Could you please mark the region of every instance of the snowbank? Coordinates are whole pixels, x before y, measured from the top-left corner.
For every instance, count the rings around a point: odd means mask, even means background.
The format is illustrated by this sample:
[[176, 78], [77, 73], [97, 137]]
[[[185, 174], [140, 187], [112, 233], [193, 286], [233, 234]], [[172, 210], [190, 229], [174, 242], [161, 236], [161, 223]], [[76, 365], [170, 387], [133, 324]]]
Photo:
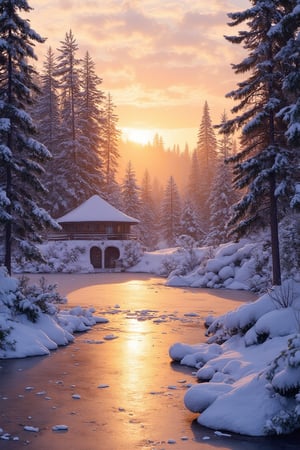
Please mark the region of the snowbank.
[[[166, 284], [173, 287], [214, 288], [225, 288], [239, 290], [251, 290], [257, 292], [265, 291], [271, 284], [271, 269], [270, 246], [265, 235], [261, 234], [251, 238], [243, 239], [238, 242], [231, 242], [223, 244], [216, 248], [210, 247], [197, 247], [195, 241], [192, 246], [189, 241], [182, 239], [178, 241], [178, 247], [142, 253], [140, 251], [133, 256], [130, 252], [125, 252], [122, 261], [122, 268], [128, 272], [138, 272], [155, 274], [167, 278]], [[40, 246], [40, 250], [47, 262], [42, 264], [22, 260], [15, 262], [13, 268], [16, 273], [28, 272], [51, 273], [61, 272], [66, 273], [89, 273], [95, 271], [90, 261], [90, 251], [91, 241], [51, 241]], [[295, 267], [286, 275], [283, 266], [283, 278], [297, 275], [297, 263], [290, 261]]]
[[[259, 290], [266, 287], [270, 282], [270, 271], [269, 260], [270, 256], [269, 251], [263, 250], [264, 242], [254, 242], [244, 239], [236, 243], [231, 242], [220, 245], [216, 250], [211, 248], [206, 253], [200, 262], [192, 271], [187, 274], [170, 274], [167, 283], [170, 286], [185, 286], [207, 288], [223, 288], [243, 290]], [[207, 257], [208, 253], [211, 256]]]
[[78, 307], [67, 310], [58, 309], [57, 304], [67, 302], [55, 290], [55, 286], [46, 286], [43, 280], [39, 286], [28, 286], [25, 282], [9, 277], [4, 269], [0, 267], [0, 358], [20, 358], [31, 356], [46, 355], [60, 346], [68, 344], [74, 340], [73, 333], [87, 331], [97, 323], [107, 322], [106, 318], [95, 317], [93, 308], [85, 309]]
[[198, 422], [203, 425], [215, 429], [255, 436], [270, 434], [289, 433], [300, 427], [300, 283], [286, 281], [281, 287], [277, 287], [251, 304], [243, 305], [236, 310], [211, 320], [207, 330], [208, 340], [206, 344], [192, 345], [176, 343], [169, 350], [170, 357], [174, 360], [197, 369], [196, 375], [200, 383], [191, 387], [185, 395], [184, 402], [187, 408], [194, 412], [199, 412]]

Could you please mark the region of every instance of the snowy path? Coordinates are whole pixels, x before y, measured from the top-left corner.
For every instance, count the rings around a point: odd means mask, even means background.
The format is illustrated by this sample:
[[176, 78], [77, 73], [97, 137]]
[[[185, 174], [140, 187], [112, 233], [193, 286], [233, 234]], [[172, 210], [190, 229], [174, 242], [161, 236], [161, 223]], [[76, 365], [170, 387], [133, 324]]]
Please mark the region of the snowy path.
[[[238, 306], [237, 299], [242, 293], [234, 292], [176, 289], [163, 286], [162, 280], [143, 275], [129, 274], [93, 275], [50, 275], [49, 281], [57, 281], [61, 292], [68, 295], [70, 305], [95, 306], [96, 312], [107, 317], [110, 323], [97, 325], [88, 333], [77, 335], [75, 343], [60, 349], [49, 356], [0, 362], [0, 403], [1, 407], [0, 426], [3, 430], [0, 449], [27, 447], [36, 450], [66, 450], [118, 450], [153, 449], [202, 450], [215, 448], [272, 450], [275, 442], [267, 439], [248, 439], [240, 437], [231, 437], [199, 427], [195, 422], [196, 416], [184, 408], [183, 397], [187, 387], [196, 381], [191, 369], [169, 363], [168, 348], [175, 341], [197, 343], [204, 339], [203, 319], [209, 314], [220, 313]], [[12, 436], [9, 443], [5, 439], [5, 432]], [[287, 448], [281, 445], [277, 440], [276, 449]], [[243, 297], [250, 299], [251, 294], [243, 293]]]

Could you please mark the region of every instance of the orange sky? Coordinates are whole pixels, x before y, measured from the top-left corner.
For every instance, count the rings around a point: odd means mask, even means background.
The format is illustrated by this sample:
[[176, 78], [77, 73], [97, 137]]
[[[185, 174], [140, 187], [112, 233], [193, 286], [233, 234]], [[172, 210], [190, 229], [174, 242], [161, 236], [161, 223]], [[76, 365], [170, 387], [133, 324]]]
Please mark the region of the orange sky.
[[249, 4], [249, 0], [88, 0], [29, 0], [29, 4], [33, 9], [29, 16], [33, 28], [41, 35], [47, 38], [47, 43], [35, 50], [41, 63], [49, 45], [55, 51], [64, 39], [67, 31], [72, 30], [79, 47], [79, 58], [88, 50], [97, 67], [97, 73], [103, 80], [102, 89], [106, 92], [110, 92], [117, 107], [116, 112], [119, 117], [119, 127], [146, 129], [161, 134], [167, 147], [177, 143], [183, 146], [186, 141], [192, 149], [196, 142], [198, 129], [201, 119], [204, 102], [208, 101], [213, 121], [217, 124], [224, 109], [229, 112], [232, 103], [224, 98], [225, 94], [235, 88], [239, 80], [232, 70], [230, 64], [239, 62], [242, 56], [242, 50], [237, 46], [233, 46], [224, 39], [223, 34], [235, 34], [236, 30], [228, 27], [226, 13], [245, 9]]

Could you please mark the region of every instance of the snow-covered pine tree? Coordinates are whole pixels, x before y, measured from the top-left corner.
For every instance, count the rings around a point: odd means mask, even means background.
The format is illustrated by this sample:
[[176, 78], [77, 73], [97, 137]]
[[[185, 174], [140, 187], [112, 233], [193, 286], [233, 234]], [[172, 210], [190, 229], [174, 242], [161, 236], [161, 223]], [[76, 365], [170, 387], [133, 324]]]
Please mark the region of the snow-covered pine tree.
[[126, 170], [121, 189], [122, 199], [122, 211], [128, 215], [134, 218], [139, 219], [141, 210], [140, 189], [137, 184], [136, 175], [131, 163], [129, 160]]
[[200, 220], [201, 211], [202, 197], [202, 193], [201, 191], [202, 187], [200, 181], [200, 164], [197, 150], [194, 150], [192, 154], [189, 177], [187, 187], [187, 195], [193, 206]]
[[[227, 158], [231, 156], [233, 151], [233, 143], [231, 137], [226, 134], [222, 134], [218, 144], [219, 156], [216, 165], [215, 174], [210, 194], [208, 199], [209, 219], [209, 231], [205, 239], [205, 244], [216, 246], [222, 243], [225, 243], [228, 236], [228, 223], [232, 214], [232, 208], [238, 199], [237, 194], [233, 187], [233, 175], [231, 165], [227, 164], [226, 163]], [[227, 121], [227, 114], [224, 112], [221, 119], [221, 124], [225, 124]]]
[[235, 164], [235, 187], [240, 188], [248, 188], [246, 193], [235, 209], [235, 214], [231, 224], [236, 226], [236, 231], [242, 233], [255, 223], [263, 222], [268, 210], [271, 235], [273, 271], [273, 285], [281, 285], [281, 276], [278, 231], [278, 198], [286, 196], [286, 189], [284, 180], [288, 179], [294, 152], [287, 144], [285, 135], [286, 127], [277, 113], [290, 104], [283, 92], [284, 69], [276, 57], [278, 53], [295, 35], [295, 29], [287, 29], [279, 37], [274, 32], [286, 15], [290, 13], [296, 5], [297, 1], [252, 0], [252, 6], [244, 11], [229, 14], [231, 21], [230, 26], [240, 26], [246, 22], [247, 27], [246, 31], [239, 31], [237, 36], [226, 36], [227, 40], [235, 44], [242, 44], [249, 54], [241, 63], [232, 65], [235, 73], [244, 75], [249, 72], [249, 77], [238, 84], [238, 88], [227, 95], [240, 103], [231, 110], [236, 115], [234, 119], [228, 121], [222, 128], [226, 132], [242, 128], [242, 150], [232, 159]]
[[291, 152], [292, 170], [289, 171], [289, 179], [284, 188], [288, 191], [290, 211], [286, 211], [284, 219], [281, 224], [280, 231], [281, 257], [283, 269], [289, 276], [300, 272], [300, 161], [300, 33], [299, 29], [300, 17], [299, 1], [293, 1], [291, 10], [281, 18], [278, 26], [273, 29], [271, 35], [279, 38], [287, 32], [289, 38], [285, 44], [280, 50], [275, 57], [284, 69], [283, 88], [284, 95], [289, 99], [288, 106], [285, 107], [277, 114], [282, 117], [287, 127], [285, 134]]
[[56, 71], [56, 59], [53, 50], [49, 46], [43, 65], [43, 69], [40, 78], [40, 92], [36, 99], [35, 105], [32, 109], [32, 115], [36, 123], [39, 135], [39, 139], [48, 149], [52, 153], [52, 158], [46, 162], [44, 166], [45, 170], [42, 180], [48, 191], [43, 200], [46, 209], [50, 211], [56, 217], [59, 211], [59, 205], [63, 204], [63, 194], [62, 183], [59, 176], [65, 163], [64, 158], [61, 158], [60, 149], [60, 143], [62, 136], [59, 102], [59, 82], [55, 75]]
[[54, 53], [51, 47], [49, 47], [43, 63], [43, 70], [40, 77], [41, 82], [40, 91], [35, 103], [32, 114], [39, 132], [39, 138], [52, 154], [54, 154], [59, 141], [60, 120], [59, 107], [59, 92], [58, 94], [59, 83], [55, 75], [56, 69], [56, 61]]
[[[288, 174], [291, 178], [290, 207], [295, 211], [300, 212], [300, 33], [299, 29], [300, 17], [300, 12], [299, 1], [291, 1], [290, 11], [282, 17], [277, 27], [272, 28], [271, 36], [282, 39], [285, 43], [274, 58], [281, 63], [283, 70], [283, 82], [282, 86], [284, 95], [288, 98], [288, 104], [277, 114], [282, 117], [287, 127], [285, 135], [293, 154], [290, 158], [293, 158], [293, 170]], [[287, 39], [284, 35], [288, 33]]]
[[117, 128], [118, 118], [114, 111], [115, 107], [110, 93], [108, 93], [104, 104], [103, 118], [102, 139], [100, 153], [103, 166], [103, 175], [104, 179], [103, 192], [105, 199], [116, 207], [120, 207], [119, 194], [120, 192], [119, 187], [116, 181], [116, 172], [117, 172], [120, 155], [118, 146], [120, 135], [120, 130]]
[[95, 63], [87, 51], [82, 62], [82, 67], [80, 73], [81, 90], [80, 95], [82, 100], [79, 112], [80, 145], [80, 156], [79, 171], [81, 178], [87, 182], [87, 188], [85, 192], [86, 198], [95, 194], [101, 194], [101, 188], [103, 184], [103, 176], [102, 163], [100, 154], [100, 150], [102, 139], [103, 111], [104, 93], [99, 89], [102, 79], [96, 74], [95, 67]]
[[65, 34], [65, 40], [60, 42], [61, 46], [58, 50], [59, 54], [57, 60], [58, 60], [56, 76], [57, 74], [60, 78], [61, 106], [61, 111], [63, 123], [63, 127], [66, 133], [65, 140], [65, 146], [67, 146], [70, 154], [68, 160], [76, 162], [78, 156], [77, 153], [77, 145], [78, 129], [77, 120], [80, 104], [80, 80], [79, 69], [81, 60], [76, 57], [78, 50], [78, 45], [71, 29], [70, 31]]
[[178, 191], [177, 186], [173, 177], [171, 176], [168, 181], [164, 192], [164, 196], [162, 202], [160, 216], [160, 224], [161, 236], [164, 240], [168, 246], [172, 246], [176, 244], [176, 239], [179, 234], [180, 222], [181, 210], [180, 199]]
[[217, 141], [211, 119], [209, 107], [207, 101], [206, 101], [204, 105], [202, 118], [198, 133], [198, 137], [196, 151], [199, 165], [198, 184], [199, 184], [198, 189], [200, 198], [199, 211], [202, 223], [202, 228], [207, 229], [208, 228], [209, 218], [209, 211], [207, 207], [207, 202], [211, 189], [216, 169], [217, 153]]
[[188, 197], [183, 203], [181, 211], [179, 230], [179, 235], [186, 235], [192, 237], [194, 241], [198, 241], [204, 237], [204, 232], [200, 229], [199, 224], [199, 219], [197, 211], [194, 207], [194, 205]]
[[159, 216], [160, 214], [160, 207], [164, 194], [164, 189], [161, 183], [161, 180], [156, 176], [154, 176], [152, 182], [152, 195], [156, 212], [156, 215]]
[[1, 73], [0, 86], [0, 162], [0, 215], [1, 231], [4, 235], [5, 249], [5, 258], [4, 263], [10, 275], [13, 249], [17, 249], [30, 258], [39, 257], [39, 252], [35, 244], [41, 241], [39, 232], [47, 226], [59, 227], [45, 211], [37, 205], [36, 200], [37, 192], [45, 190], [39, 178], [43, 171], [42, 163], [51, 156], [46, 147], [33, 138], [36, 130], [31, 117], [27, 112], [37, 89], [34, 80], [36, 72], [29, 61], [36, 58], [33, 48], [36, 42], [43, 43], [44, 39], [35, 32], [30, 26], [29, 20], [21, 18], [21, 13], [29, 13], [31, 9], [26, 0], [3, 0], [0, 5], [0, 69]]
[[157, 243], [157, 223], [158, 223], [156, 211], [152, 195], [152, 185], [149, 173], [146, 169], [143, 177], [141, 187], [141, 201], [140, 216], [141, 222], [138, 227], [140, 235], [141, 242], [146, 246], [148, 250], [154, 250]]
[[206, 245], [211, 245], [216, 246], [220, 244], [225, 243], [228, 238], [228, 223], [232, 214], [233, 201], [234, 193], [232, 185], [232, 175], [231, 168], [220, 159], [220, 160], [217, 164], [215, 177], [210, 195], [208, 199], [209, 211], [210, 211], [209, 218], [210, 224], [208, 233], [204, 241]]
[[84, 139], [81, 139], [80, 120], [80, 112], [82, 100], [80, 92], [80, 68], [81, 60], [77, 57], [78, 45], [71, 29], [70, 31], [65, 34], [65, 38], [58, 49], [59, 54], [57, 60], [57, 70], [56, 74], [59, 78], [60, 88], [60, 100], [62, 125], [63, 133], [60, 146], [60, 158], [62, 162], [61, 166], [57, 168], [58, 179], [63, 183], [60, 187], [64, 197], [62, 205], [64, 212], [76, 206], [88, 197], [87, 193], [89, 188], [88, 181], [83, 178], [80, 173], [80, 166], [84, 161], [81, 157], [84, 145]]

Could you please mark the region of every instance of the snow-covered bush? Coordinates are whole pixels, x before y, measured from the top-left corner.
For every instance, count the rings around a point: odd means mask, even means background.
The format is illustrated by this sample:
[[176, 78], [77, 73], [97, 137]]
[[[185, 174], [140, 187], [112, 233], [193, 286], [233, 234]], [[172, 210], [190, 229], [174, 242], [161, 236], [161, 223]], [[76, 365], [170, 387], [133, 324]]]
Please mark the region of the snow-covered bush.
[[142, 256], [143, 253], [141, 245], [136, 241], [129, 241], [124, 244], [123, 255], [122, 257], [119, 261], [120, 264], [122, 269], [125, 270], [128, 268], [132, 267], [137, 264], [140, 260]]
[[280, 238], [280, 251], [282, 270], [284, 278], [294, 276], [300, 272], [300, 213], [292, 213], [282, 220], [280, 224], [279, 236]]
[[20, 280], [19, 287], [19, 294], [14, 302], [14, 308], [17, 313], [22, 313], [26, 314], [27, 318], [35, 323], [42, 313], [53, 315], [57, 312], [57, 304], [64, 304], [67, 300], [58, 293], [56, 285], [46, 284], [46, 280], [43, 276], [39, 281], [39, 286], [35, 285], [29, 285], [28, 283], [29, 279], [23, 276]]
[[237, 310], [225, 314], [212, 321], [207, 330], [207, 336], [209, 336], [209, 342], [214, 342], [223, 343], [232, 336], [236, 335], [245, 336], [245, 345], [252, 345], [255, 343], [261, 343], [269, 337], [273, 337], [275, 332], [278, 335], [285, 335], [291, 332], [296, 332], [298, 327], [295, 311], [300, 308], [299, 293], [294, 286], [298, 285], [290, 280], [286, 280], [282, 285], [274, 288], [254, 302], [243, 305]]
[[0, 316], [0, 350], [6, 350], [4, 349], [8, 347], [11, 348], [13, 351], [15, 342], [9, 338], [9, 335], [11, 331], [11, 327], [9, 326], [8, 325], [6, 320], [3, 320], [3, 317]]
[[82, 245], [70, 243], [72, 241], [64, 242], [57, 242], [53, 241], [53, 242], [42, 244], [40, 247], [41, 254], [43, 255], [43, 262], [39, 262], [29, 261], [24, 258], [15, 260], [13, 265], [15, 273], [22, 272], [35, 272], [39, 273], [64, 272], [70, 273], [83, 270], [82, 269], [81, 257], [85, 255], [87, 249]]
[[55, 285], [47, 285], [44, 279], [40, 279], [40, 284], [36, 286], [29, 286], [26, 279], [20, 280], [10, 277], [4, 267], [0, 267], [0, 359], [7, 358], [20, 358], [24, 357], [49, 354], [51, 350], [57, 349], [61, 345], [66, 345], [75, 339], [72, 333], [86, 331], [97, 323], [107, 322], [107, 319], [93, 316], [95, 311], [91, 308], [87, 309], [76, 307], [70, 310], [61, 310], [57, 307], [57, 303], [65, 303], [66, 300], [57, 293]]
[[177, 244], [179, 248], [179, 251], [183, 253], [184, 255], [184, 267], [187, 273], [193, 270], [196, 266], [200, 264], [199, 252], [198, 254], [196, 250], [197, 244], [197, 243], [194, 238], [188, 235], [182, 235], [177, 238], [176, 244]]
[[202, 261], [206, 252], [196, 247], [196, 242], [191, 236], [185, 235], [181, 235], [176, 242], [177, 246], [173, 253], [171, 253], [164, 258], [161, 263], [159, 270], [159, 274], [166, 277], [181, 276], [186, 275], [195, 269]]
[[9, 277], [5, 268], [0, 266], [0, 350], [3, 350], [8, 347], [13, 348], [14, 344], [14, 341], [10, 339], [11, 326], [10, 325], [10, 308], [13, 304], [17, 297], [17, 281]]
[[[35, 322], [42, 313], [53, 315], [57, 312], [57, 304], [66, 303], [66, 299], [60, 296], [60, 295], [56, 290], [56, 285], [48, 285], [43, 277], [40, 279], [39, 286], [35, 285], [29, 285], [27, 277], [23, 277], [19, 280], [16, 280], [9, 278], [6, 271], [2, 266], [0, 274], [0, 280], [2, 283], [3, 287], [0, 291], [0, 313], [6, 314], [8, 313], [13, 318], [20, 314], [25, 314], [30, 321]], [[7, 335], [6, 332], [2, 325], [3, 332]]]
[[269, 291], [269, 294], [274, 303], [278, 309], [282, 308], [286, 308], [293, 307], [297, 297], [297, 293], [296, 293], [294, 288], [294, 284], [291, 280], [287, 280], [280, 286], [276, 287], [276, 288]]
[[168, 255], [162, 260], [159, 269], [159, 275], [163, 276], [164, 277], [169, 277], [172, 272], [173, 275], [175, 270], [181, 273], [181, 269], [182, 268], [178, 267], [178, 263], [175, 255]]
[[300, 334], [297, 334], [288, 340], [288, 347], [279, 354], [270, 365], [266, 373], [266, 377], [270, 384], [272, 389], [277, 395], [285, 398], [284, 406], [280, 412], [269, 419], [266, 424], [266, 431], [271, 434], [275, 434], [291, 433], [296, 429], [300, 428]]

